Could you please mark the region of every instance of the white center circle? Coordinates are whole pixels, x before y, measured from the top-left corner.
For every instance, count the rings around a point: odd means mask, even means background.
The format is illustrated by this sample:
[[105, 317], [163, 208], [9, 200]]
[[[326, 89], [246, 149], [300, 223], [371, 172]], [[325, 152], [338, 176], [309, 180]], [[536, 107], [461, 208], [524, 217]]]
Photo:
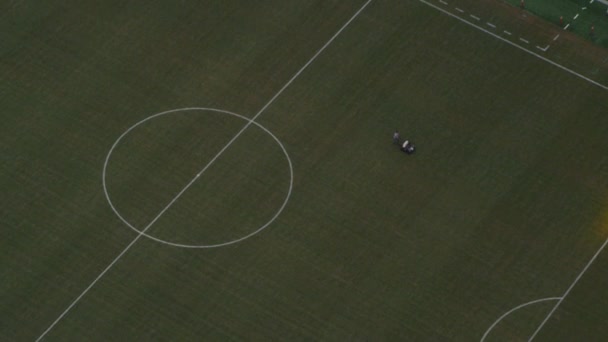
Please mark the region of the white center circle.
[[[189, 108], [183, 108], [170, 110], [152, 115], [138, 122], [125, 131], [113, 144], [106, 157], [103, 168], [102, 180], [105, 196], [112, 210], [123, 223], [138, 233], [150, 239], [170, 246], [186, 248], [212, 248], [225, 246], [237, 243], [253, 236], [257, 234], [269, 226], [281, 213], [284, 209], [290, 197], [293, 186], [293, 168], [291, 160], [284, 146], [276, 136], [266, 128], [260, 124], [242, 115], [223, 110], [210, 108], [194, 107]], [[281, 205], [271, 218], [264, 224], [251, 232], [241, 237], [220, 243], [199, 245], [178, 243], [161, 239], [149, 234], [139, 229], [129, 222], [118, 210], [111, 199], [107, 188], [106, 177], [108, 165], [113, 152], [121, 142], [123, 138], [139, 126], [153, 119], [169, 114], [188, 111], [203, 111], [212, 112], [229, 115], [246, 121], [250, 124], [255, 125], [272, 138], [281, 149], [288, 163], [290, 176], [289, 185], [285, 198]], [[198, 176], [193, 174], [193, 178]]]

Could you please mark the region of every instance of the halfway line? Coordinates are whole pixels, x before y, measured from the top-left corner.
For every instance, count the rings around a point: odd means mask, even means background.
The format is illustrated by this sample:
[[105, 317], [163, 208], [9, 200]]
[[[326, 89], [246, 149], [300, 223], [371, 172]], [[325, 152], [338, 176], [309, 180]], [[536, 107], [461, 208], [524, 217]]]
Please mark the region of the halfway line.
[[43, 339], [53, 328], [88, 292], [118, 261], [143, 235], [181, 196], [223, 153], [252, 123], [258, 117], [273, 103], [276, 99], [335, 39], [373, 0], [368, 0], [316, 53], [257, 113], [212, 159], [164, 208], [128, 245], [93, 281], [58, 317], [36, 340], [37, 342]]
[[569, 295], [570, 292], [595, 260], [603, 250], [608, 244], [608, 239], [606, 239], [602, 246], [598, 250], [595, 254], [590, 260], [574, 281], [562, 296], [553, 308], [538, 327], [528, 341], [531, 342], [536, 336], [551, 317], [561, 304], [565, 298]]

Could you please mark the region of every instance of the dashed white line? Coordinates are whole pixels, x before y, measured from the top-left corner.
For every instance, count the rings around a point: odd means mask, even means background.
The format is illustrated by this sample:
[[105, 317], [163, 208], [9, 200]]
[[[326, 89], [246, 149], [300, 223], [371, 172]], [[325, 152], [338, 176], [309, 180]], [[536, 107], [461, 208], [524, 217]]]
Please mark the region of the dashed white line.
[[564, 28], [564, 30], [568, 29], [568, 28], [570, 25], [571, 24], [567, 24]]
[[511, 32], [504, 30], [503, 32], [507, 35], [511, 36], [513, 34]]
[[496, 28], [496, 26], [494, 24], [487, 22], [486, 25], [492, 27], [492, 28]]
[[535, 47], [542, 51], [545, 52], [549, 49], [550, 45], [547, 45], [547, 46], [543, 48], [543, 47], [537, 46]]
[[471, 14], [470, 17], [478, 21], [480, 21], [480, 18], [476, 16]]
[[466, 12], [465, 11], [457, 7], [455, 8], [458, 12], [462, 13]]
[[535, 52], [513, 42], [501, 36], [474, 24], [455, 14], [448, 11], [429, 2], [425, 0], [419, 0], [420, 2], [425, 4], [430, 7], [434, 8], [439, 11], [447, 15], [468, 25], [494, 37], [516, 48], [526, 52], [531, 55], [544, 61], [556, 67], [577, 77], [603, 89], [608, 91], [608, 86], [607, 86], [589, 78], [543, 56]]
[[560, 35], [558, 33], [553, 39], [553, 41], [556, 41], [558, 39]]
[[444, 5], [448, 5], [448, 3], [442, 0], [440, 0], [438, 1]]
[[523, 38], [519, 38], [519, 40], [527, 44], [529, 44], [529, 41]]
[[574, 17], [573, 20], [576, 20], [579, 16], [578, 12]]

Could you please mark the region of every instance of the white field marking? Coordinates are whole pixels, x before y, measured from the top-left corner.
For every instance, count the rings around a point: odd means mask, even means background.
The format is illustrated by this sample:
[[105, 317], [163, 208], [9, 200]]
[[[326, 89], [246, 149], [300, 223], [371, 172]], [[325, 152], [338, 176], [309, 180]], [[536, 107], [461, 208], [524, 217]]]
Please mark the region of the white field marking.
[[480, 21], [480, 18], [476, 16], [471, 14], [470, 17], [478, 21]]
[[578, 12], [574, 17], [573, 20], [576, 20], [579, 16]]
[[564, 28], [564, 30], [568, 29], [568, 28], [570, 25], [571, 24], [567, 24]]
[[438, 1], [444, 5], [448, 5], [448, 3], [442, 0], [440, 0]]
[[513, 34], [511, 32], [504, 30], [503, 32], [508, 35], [510, 36]]
[[538, 327], [528, 341], [531, 342], [536, 336], [558, 308], [566, 297], [567, 297], [573, 288], [586, 272], [599, 255], [608, 244], [608, 238], [597, 251], [584, 268], [578, 275], [570, 286], [560, 298], [559, 300], [543, 321]]
[[486, 331], [482, 337], [480, 341], [480, 342], [484, 342], [487, 337], [489, 334], [499, 322], [512, 313], [518, 310], [527, 306], [547, 301], [551, 301], [558, 300], [561, 298], [559, 297], [548, 297], [550, 298], [545, 298], [532, 301], [522, 304], [508, 311], [498, 318]]
[[555, 41], [559, 38], [560, 34], [557, 34], [553, 39], [553, 41]]
[[589, 4], [592, 4], [594, 1], [595, 0], [590, 0]]
[[495, 25], [489, 22], [487, 22], [486, 25], [491, 27], [495, 29], [497, 27]]
[[[373, 1], [369, 0], [334, 34], [326, 44], [321, 47], [317, 52], [264, 106], [228, 143], [198, 174], [202, 174], [251, 124], [254, 120], [262, 114], [266, 108], [272, 104], [277, 97], [318, 57], [321, 52], [325, 50], [346, 27]], [[147, 227], [143, 229], [141, 233], [136, 236], [127, 246], [92, 282], [58, 317], [35, 341], [39, 341], [45, 337], [48, 333], [76, 304], [105, 274], [143, 235], [162, 215], [194, 182], [198, 177], [194, 177], [178, 194], [154, 219]]]
[[465, 11], [457, 7], [455, 8], [458, 12], [462, 13], [466, 12]]
[[536, 46], [536, 48], [544, 52], [545, 52], [549, 49], [550, 45], [547, 45], [547, 46], [543, 48], [539, 46]]
[[586, 7], [582, 7], [582, 10], [586, 10], [588, 8]]
[[[244, 116], [223, 110], [208, 108], [193, 107], [195, 108], [184, 108], [171, 110], [155, 114], [133, 125], [118, 138], [108, 153], [104, 165], [102, 175], [102, 183], [106, 199], [111, 208], [120, 220], [137, 233], [140, 233], [146, 237], [157, 242], [176, 247], [187, 248], [213, 248], [227, 246], [244, 240], [257, 234], [266, 228], [277, 218], [287, 205], [292, 192], [294, 175], [292, 163], [288, 153], [284, 146], [275, 135], [262, 125]], [[288, 163], [290, 176], [289, 187], [285, 198], [282, 204], [276, 213], [263, 225], [247, 235], [237, 239], [226, 242], [208, 245], [192, 245], [175, 243], [158, 238], [146, 233], [143, 233], [137, 228], [125, 219], [114, 205], [109, 194], [106, 181], [107, 167], [113, 151], [123, 138], [140, 125], [148, 121], [161, 116], [177, 112], [184, 112], [187, 111], [207, 111], [220, 113], [234, 116], [246, 121], [250, 121], [259, 128], [268, 134], [279, 146], [282, 150]], [[196, 178], [201, 177], [202, 171], [196, 175]]]
[[510, 45], [526, 52], [554, 66], [575, 76], [580, 78], [605, 90], [608, 90], [608, 86], [602, 84], [578, 73], [534, 52], [508, 40], [494, 33], [472, 23], [452, 13], [430, 3], [425, 0], [418, 0], [421, 2], [442, 12], [447, 15], [452, 17], [464, 23], [490, 35]]
[[[76, 304], [80, 300], [117, 262], [143, 235], [164, 213], [194, 182], [197, 178], [195, 177], [188, 183], [168, 205], [164, 207], [158, 215], [143, 229], [141, 233], [136, 236], [127, 246], [123, 251], [118, 254], [118, 255], [88, 286], [59, 316], [35, 341], [40, 341]], [[209, 166], [210, 164], [206, 165]]]
[[519, 40], [527, 44], [529, 44], [529, 41], [525, 39], [520, 37]]
[[336, 33], [335, 33], [325, 45], [321, 47], [313, 57], [292, 77], [279, 91], [256, 115], [252, 120], [255, 120], [269, 105], [273, 103], [276, 98], [306, 69], [318, 56], [323, 51], [327, 48], [344, 29], [373, 1], [372, 0], [368, 0]]

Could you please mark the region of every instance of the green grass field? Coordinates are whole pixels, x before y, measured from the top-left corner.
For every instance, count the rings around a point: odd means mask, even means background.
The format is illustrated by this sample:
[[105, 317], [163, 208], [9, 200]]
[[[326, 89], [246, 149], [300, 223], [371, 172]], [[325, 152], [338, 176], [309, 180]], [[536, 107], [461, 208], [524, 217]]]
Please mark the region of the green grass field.
[[[480, 341], [487, 332], [487, 341], [526, 341], [537, 331], [534, 341], [604, 341], [608, 335], [607, 251], [595, 256], [608, 237], [608, 100], [608, 52], [568, 32], [545, 52], [516, 42], [519, 33], [539, 43], [554, 37], [553, 23], [521, 21], [499, 1], [450, 0], [448, 6], [436, 1], [372, 1], [360, 11], [366, 1], [153, 1], [142, 4], [119, 2], [57, 4], [9, 2], [0, 15], [0, 98], [3, 105], [0, 133], [0, 187], [2, 191], [0, 256], [0, 341], [211, 341], [222, 340], [433, 341]], [[518, 48], [471, 25], [469, 12], [489, 19], [501, 30], [511, 30]], [[395, 128], [418, 145], [417, 153], [407, 157], [390, 142]], [[496, 320], [519, 305], [546, 299]], [[182, 248], [227, 244], [217, 248]]]
[[[567, 29], [586, 39], [604, 47], [608, 47], [608, 6], [598, 1], [584, 0], [525, 0], [525, 10], [539, 16], [556, 25], [563, 27], [568, 25]], [[521, 0], [503, 0], [514, 6], [521, 7]], [[590, 35], [592, 26], [594, 26], [594, 34]], [[560, 25], [560, 16], [562, 19], [562, 24]]]

